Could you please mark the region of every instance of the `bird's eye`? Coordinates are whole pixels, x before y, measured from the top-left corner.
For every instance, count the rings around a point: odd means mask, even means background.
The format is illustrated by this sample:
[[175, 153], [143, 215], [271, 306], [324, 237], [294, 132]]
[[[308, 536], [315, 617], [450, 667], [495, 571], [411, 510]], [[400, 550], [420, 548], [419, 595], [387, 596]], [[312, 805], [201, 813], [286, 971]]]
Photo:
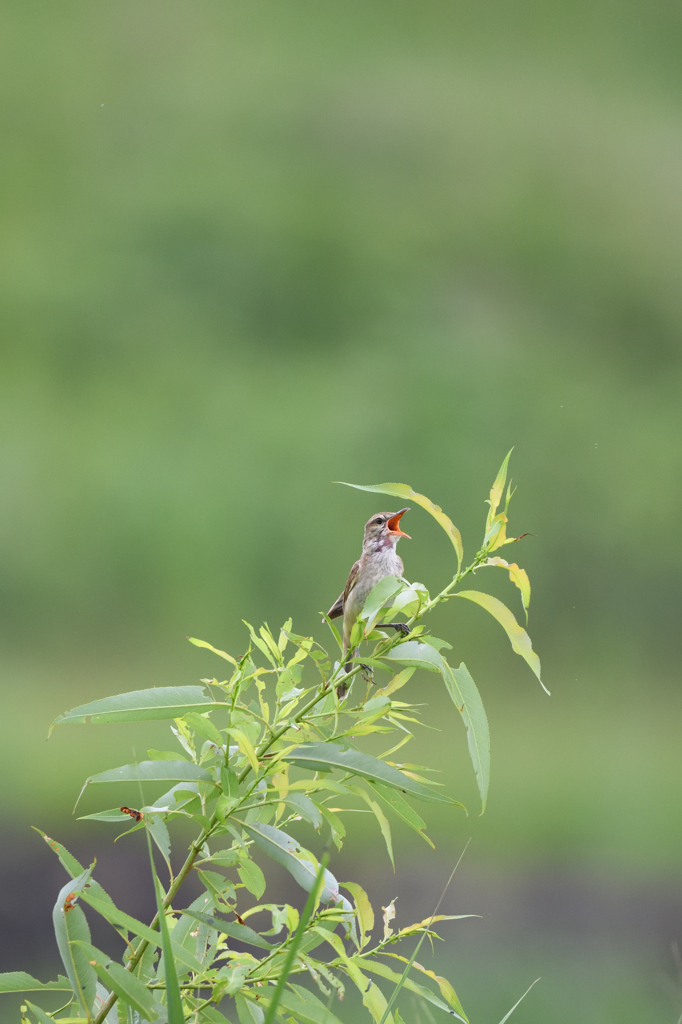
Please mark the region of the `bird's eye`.
[[382, 525], [383, 523], [383, 519], [379, 517], [377, 518], [376, 518], [374, 522], [378, 525]]

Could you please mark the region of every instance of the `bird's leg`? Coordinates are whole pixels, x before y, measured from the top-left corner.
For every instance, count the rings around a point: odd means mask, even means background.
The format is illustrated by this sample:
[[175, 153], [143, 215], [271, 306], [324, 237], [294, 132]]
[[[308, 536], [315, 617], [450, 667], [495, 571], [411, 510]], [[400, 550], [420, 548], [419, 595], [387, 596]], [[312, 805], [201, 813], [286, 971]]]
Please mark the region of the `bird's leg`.
[[398, 622], [393, 623], [385, 623], [379, 624], [377, 628], [382, 629], [389, 628], [393, 628], [404, 636], [408, 635], [411, 631], [410, 626], [406, 623]]
[[[369, 683], [374, 683], [372, 666], [360, 663], [361, 674], [364, 680]], [[354, 662], [352, 659], [358, 654], [358, 648], [356, 648], [348, 654], [344, 667], [346, 673], [350, 672], [354, 666]], [[344, 683], [337, 687], [337, 694], [340, 700], [345, 696], [350, 687]]]

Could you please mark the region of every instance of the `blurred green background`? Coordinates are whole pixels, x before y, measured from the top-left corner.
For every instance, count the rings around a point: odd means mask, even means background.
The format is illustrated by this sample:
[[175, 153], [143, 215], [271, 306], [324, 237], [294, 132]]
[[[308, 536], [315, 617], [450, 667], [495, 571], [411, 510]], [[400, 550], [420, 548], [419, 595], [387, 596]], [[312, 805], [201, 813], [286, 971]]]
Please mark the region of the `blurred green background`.
[[[682, 328], [682, 56], [680, 7], [662, 0], [567, 2], [228, 2], [23, 0], [2, 5], [0, 198], [1, 444], [0, 574], [2, 689], [3, 969], [57, 970], [49, 913], [63, 873], [29, 825], [45, 827], [86, 859], [98, 852], [105, 885], [138, 915], [148, 882], [135, 845], [112, 847], [106, 827], [76, 822], [70, 811], [84, 777], [170, 743], [166, 725], [59, 730], [46, 745], [47, 726], [60, 711], [98, 696], [153, 685], [193, 682], [220, 670], [210, 655], [186, 644], [188, 633], [240, 653], [247, 640], [241, 618], [278, 624], [292, 613], [295, 630], [325, 638], [317, 615], [334, 601], [359, 550], [364, 521], [385, 502], [330, 482], [403, 480], [441, 504], [461, 528], [469, 554], [481, 538], [488, 490], [503, 456], [514, 444], [511, 533], [532, 533], [513, 552], [533, 582], [530, 629], [552, 697], [545, 696], [498, 626], [475, 606], [440, 609], [437, 626], [479, 683], [491, 720], [493, 761], [489, 810], [479, 819], [462, 724], [432, 676], [415, 677], [408, 691], [440, 733], [424, 732], [411, 756], [431, 758], [471, 814], [426, 812], [436, 853], [396, 828], [399, 851], [395, 877], [370, 826], [337, 857], [336, 873], [365, 883], [378, 905], [398, 894], [398, 923], [429, 912], [466, 840], [472, 838], [446, 909], [484, 915], [451, 928], [438, 956], [475, 1024], [495, 1024], [535, 977], [543, 978], [513, 1018], [521, 1024], [675, 1024], [682, 1006], [673, 942], [681, 940], [680, 556]], [[434, 589], [453, 572], [449, 542], [427, 514], [415, 508], [401, 550], [408, 575]], [[478, 580], [520, 610], [514, 588], [492, 575]]]

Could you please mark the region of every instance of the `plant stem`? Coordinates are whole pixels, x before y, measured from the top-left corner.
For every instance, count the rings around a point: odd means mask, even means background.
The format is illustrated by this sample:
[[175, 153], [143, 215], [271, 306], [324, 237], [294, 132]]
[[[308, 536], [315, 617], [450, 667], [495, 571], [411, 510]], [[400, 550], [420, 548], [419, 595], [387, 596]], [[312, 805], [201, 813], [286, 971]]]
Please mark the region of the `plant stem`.
[[[203, 829], [199, 837], [191, 844], [189, 854], [163, 901], [164, 910], [169, 907], [194, 865], [196, 859], [211, 833], [221, 823], [214, 813], [209, 826]], [[293, 723], [297, 723], [321, 700], [332, 691], [329, 684], [324, 690], [318, 692], [299, 712], [293, 719], [271, 735], [269, 739], [263, 742], [256, 752], [257, 759], [262, 757], [272, 745], [290, 729]], [[110, 1010], [116, 1003], [118, 996], [112, 992], [94, 1019], [92, 1024], [103, 1024]], [[140, 961], [149, 944], [146, 939], [142, 939], [125, 969], [132, 972]], [[248, 763], [237, 779], [241, 783], [253, 768]], [[361, 670], [359, 664], [348, 673], [344, 673], [343, 682], [347, 680]], [[159, 914], [157, 913], [151, 923], [149, 928], [156, 929], [159, 923]], [[338, 684], [342, 681], [341, 677], [337, 680], [332, 676], [328, 682]]]

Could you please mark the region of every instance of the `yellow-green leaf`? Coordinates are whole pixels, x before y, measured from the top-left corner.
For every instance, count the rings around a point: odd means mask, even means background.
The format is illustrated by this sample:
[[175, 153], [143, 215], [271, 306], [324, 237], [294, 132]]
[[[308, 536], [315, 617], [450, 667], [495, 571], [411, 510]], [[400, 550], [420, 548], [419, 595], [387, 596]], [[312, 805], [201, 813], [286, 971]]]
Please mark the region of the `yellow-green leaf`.
[[368, 897], [365, 891], [359, 884], [350, 882], [348, 883], [340, 883], [344, 888], [351, 892], [354, 900], [360, 927], [361, 939], [361, 949], [367, 944], [367, 937], [373, 929], [375, 921], [374, 913]]
[[454, 546], [457, 556], [459, 570], [463, 557], [463, 547], [460, 532], [447, 515], [442, 511], [441, 507], [432, 502], [427, 496], [413, 490], [411, 486], [400, 483], [388, 483], [373, 485], [358, 485], [341, 481], [336, 481], [352, 488], [366, 491], [386, 494], [415, 502], [431, 514], [445, 531]]
[[229, 734], [237, 743], [241, 752], [246, 756], [256, 774], [259, 769], [259, 763], [256, 756], [254, 748], [246, 734], [240, 730], [231, 728], [227, 730]]
[[510, 640], [513, 650], [522, 657], [529, 665], [546, 693], [549, 695], [549, 691], [542, 682], [540, 660], [538, 656], [533, 650], [529, 635], [517, 622], [511, 611], [498, 599], [488, 594], [476, 591], [461, 591], [454, 594], [478, 604], [490, 613], [504, 628]]
[[194, 645], [196, 646], [205, 648], [228, 661], [236, 667], [238, 662], [230, 655], [224, 651], [216, 648], [209, 643], [193, 637], [186, 638]]
[[497, 556], [488, 559], [483, 565], [499, 566], [508, 570], [511, 581], [520, 589], [522, 602], [527, 622], [528, 618], [528, 610], [530, 602], [531, 590], [529, 579], [525, 570], [521, 568], [515, 563], [509, 563], [505, 560]]
[[490, 508], [486, 528], [486, 534], [489, 529], [501, 499], [506, 481], [508, 464], [510, 456], [513, 450], [513, 447], [504, 459], [490, 492]]

